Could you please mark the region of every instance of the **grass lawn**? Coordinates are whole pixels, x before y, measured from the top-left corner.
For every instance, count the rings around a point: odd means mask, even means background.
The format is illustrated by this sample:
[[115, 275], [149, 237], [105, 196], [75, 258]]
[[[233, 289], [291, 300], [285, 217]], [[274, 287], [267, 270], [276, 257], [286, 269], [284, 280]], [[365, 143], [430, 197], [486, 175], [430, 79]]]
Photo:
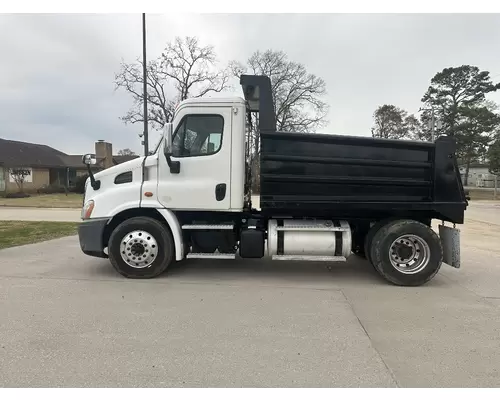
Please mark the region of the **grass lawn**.
[[23, 221], [22, 221], [0, 221], [0, 249], [39, 242], [66, 236], [77, 234], [77, 229], [78, 223], [68, 222]]
[[66, 194], [62, 193], [63, 194], [55, 194], [33, 195], [31, 197], [18, 199], [8, 198], [0, 198], [0, 206], [23, 207], [57, 208], [82, 208], [83, 194], [70, 193]]

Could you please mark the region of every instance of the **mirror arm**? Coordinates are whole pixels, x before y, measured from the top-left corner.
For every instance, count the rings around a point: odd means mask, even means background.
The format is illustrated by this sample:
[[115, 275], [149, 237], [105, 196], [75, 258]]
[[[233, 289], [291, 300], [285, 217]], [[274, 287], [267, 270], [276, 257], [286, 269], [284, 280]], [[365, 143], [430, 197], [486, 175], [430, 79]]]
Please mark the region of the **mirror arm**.
[[90, 164], [87, 164], [87, 168], [90, 180], [91, 185], [94, 190], [99, 190], [101, 181], [96, 181], [92, 171], [91, 170]]
[[164, 152], [165, 158], [169, 167], [171, 167], [172, 159], [171, 160], [171, 155], [169, 153], [165, 152], [165, 154]]

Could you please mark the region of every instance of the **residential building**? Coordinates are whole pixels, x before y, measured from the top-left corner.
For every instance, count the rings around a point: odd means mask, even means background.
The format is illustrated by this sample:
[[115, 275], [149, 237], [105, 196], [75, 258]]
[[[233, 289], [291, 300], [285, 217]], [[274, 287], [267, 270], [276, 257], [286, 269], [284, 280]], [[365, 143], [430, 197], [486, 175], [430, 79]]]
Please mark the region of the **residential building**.
[[[77, 177], [87, 173], [87, 168], [82, 162], [82, 155], [69, 155], [46, 145], [16, 141], [12, 140], [0, 139], [0, 194], [19, 191], [19, 187], [11, 173], [13, 169], [20, 169], [28, 171], [23, 183], [23, 192], [34, 192], [45, 186], [61, 186], [70, 187], [74, 185]], [[97, 163], [93, 168], [96, 172], [132, 159], [138, 156], [118, 156], [112, 154], [112, 144], [101, 140], [95, 143], [95, 151]]]
[[[471, 163], [469, 169], [468, 177], [467, 182], [467, 187], [494, 187], [494, 177], [489, 172], [487, 164], [479, 163]], [[459, 166], [460, 175], [463, 183], [465, 184], [466, 167], [467, 166], [463, 164]]]

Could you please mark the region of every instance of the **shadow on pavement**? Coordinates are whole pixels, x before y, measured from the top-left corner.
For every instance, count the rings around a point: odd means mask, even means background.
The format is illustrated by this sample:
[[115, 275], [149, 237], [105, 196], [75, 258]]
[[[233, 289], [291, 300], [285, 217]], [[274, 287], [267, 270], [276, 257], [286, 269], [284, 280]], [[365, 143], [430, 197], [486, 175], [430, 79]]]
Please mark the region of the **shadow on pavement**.
[[[189, 282], [226, 282], [237, 281], [241, 284], [259, 281], [260, 283], [285, 284], [299, 283], [312, 285], [319, 287], [330, 288], [332, 284], [339, 285], [348, 283], [359, 284], [388, 285], [376, 272], [367, 261], [356, 256], [352, 256], [346, 263], [287, 262], [279, 262], [267, 260], [186, 260], [176, 263], [169, 268], [167, 272], [158, 277], [148, 281], [167, 283], [176, 281]], [[90, 271], [91, 277], [120, 279], [122, 278], [113, 268], [108, 260], [101, 260], [93, 264]]]

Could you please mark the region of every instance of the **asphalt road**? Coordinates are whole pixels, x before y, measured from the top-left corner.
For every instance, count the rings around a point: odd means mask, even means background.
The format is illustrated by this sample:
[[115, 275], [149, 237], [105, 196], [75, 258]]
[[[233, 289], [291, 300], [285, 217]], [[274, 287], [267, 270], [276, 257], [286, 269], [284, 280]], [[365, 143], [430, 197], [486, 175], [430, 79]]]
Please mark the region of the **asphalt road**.
[[462, 268], [457, 270], [444, 265], [438, 275], [426, 286], [415, 288], [394, 287], [382, 280], [365, 261], [353, 256], [347, 263], [333, 264], [330, 272], [323, 264], [257, 261], [185, 261], [155, 280], [139, 281], [124, 279], [114, 272], [107, 260], [95, 259], [82, 255], [75, 237], [0, 251], [0, 386], [154, 386], [267, 387], [272, 386], [371, 387], [376, 386], [429, 387], [500, 387], [500, 208], [494, 203], [477, 203], [467, 213], [467, 221], [462, 230]]

